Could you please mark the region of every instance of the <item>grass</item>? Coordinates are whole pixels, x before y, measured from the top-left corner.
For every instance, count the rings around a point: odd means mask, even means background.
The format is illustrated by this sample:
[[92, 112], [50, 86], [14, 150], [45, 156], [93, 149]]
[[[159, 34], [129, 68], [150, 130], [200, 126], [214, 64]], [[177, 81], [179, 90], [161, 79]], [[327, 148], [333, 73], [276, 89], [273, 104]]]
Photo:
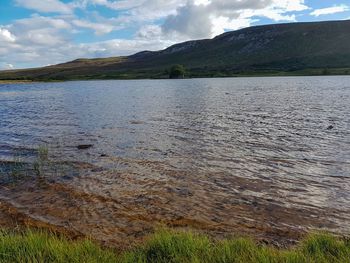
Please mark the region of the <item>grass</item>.
[[[307, 68], [295, 70], [262, 69], [241, 70], [219, 69], [214, 68], [212, 69], [199, 68], [195, 69], [191, 68], [187, 68], [186, 71], [185, 78], [214, 78], [237, 77], [266, 77], [311, 76], [345, 76], [350, 75], [350, 68]], [[169, 73], [166, 68], [164, 69], [159, 69], [131, 70], [127, 71], [96, 74], [81, 74], [70, 76], [54, 76], [24, 77], [27, 80], [22, 80], [22, 76], [17, 80], [11, 76], [0, 76], [3, 80], [0, 79], [0, 84], [4, 84], [34, 82], [52, 82], [96, 80], [120, 80], [143, 79], [169, 79]]]
[[0, 84], [13, 84], [26, 83], [30, 83], [33, 81], [29, 80], [0, 80]]
[[104, 250], [95, 244], [88, 240], [78, 241], [71, 241], [65, 238], [49, 233], [28, 230], [22, 233], [9, 232], [5, 231], [0, 232], [0, 262], [71, 262], [115, 262], [116, 257], [114, 253], [108, 250]]
[[148, 238], [143, 245], [127, 252], [119, 253], [111, 249], [103, 248], [89, 240], [79, 240], [75, 241], [49, 233], [40, 231], [28, 230], [21, 232], [0, 231], [0, 262], [94, 262], [141, 263], [145, 262], [166, 263], [228, 263], [238, 262], [247, 263], [251, 262], [272, 263], [304, 263], [319, 263], [334, 262], [345, 263], [350, 262], [350, 241], [338, 238], [328, 234], [312, 234], [304, 240], [296, 247], [284, 250], [257, 244], [248, 238], [238, 238], [227, 240], [215, 241], [206, 236], [190, 232], [182, 232], [170, 230], [160, 230]]
[[18, 156], [14, 156], [13, 161], [13, 167], [11, 168], [10, 175], [13, 179], [17, 179], [20, 178], [24, 169], [24, 166], [22, 162], [21, 163], [21, 158]]
[[49, 151], [47, 146], [42, 145], [37, 148], [36, 153], [36, 157], [32, 164], [25, 161], [25, 155], [19, 151], [15, 151], [13, 154], [13, 160], [8, 162], [0, 162], [0, 172], [2, 183], [9, 182], [7, 183], [12, 183], [28, 178], [34, 174], [37, 177], [44, 177], [46, 170], [52, 170], [53, 166], [49, 159]]
[[34, 161], [33, 166], [35, 173], [38, 177], [42, 177], [44, 174], [45, 165], [46, 167], [49, 163], [48, 152], [48, 147], [46, 146], [39, 146], [38, 150], [38, 155], [36, 160]]

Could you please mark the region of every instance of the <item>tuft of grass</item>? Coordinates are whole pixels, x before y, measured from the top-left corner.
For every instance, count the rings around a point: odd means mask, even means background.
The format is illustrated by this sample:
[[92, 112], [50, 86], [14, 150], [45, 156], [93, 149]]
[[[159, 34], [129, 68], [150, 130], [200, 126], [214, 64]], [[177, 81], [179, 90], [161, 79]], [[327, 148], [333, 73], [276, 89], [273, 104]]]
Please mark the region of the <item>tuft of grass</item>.
[[12, 168], [10, 172], [11, 177], [16, 180], [17, 179], [21, 178], [23, 174], [24, 166], [22, 162], [20, 157], [18, 156], [14, 156], [13, 159], [13, 163]]
[[34, 162], [33, 165], [33, 169], [37, 177], [43, 177], [44, 175], [44, 171], [45, 167], [49, 165], [49, 161], [48, 154], [49, 153], [48, 148], [47, 146], [39, 146], [38, 150], [37, 151], [38, 153], [37, 158]]
[[41, 160], [48, 160], [48, 155], [49, 151], [47, 146], [45, 146], [41, 145], [40, 147], [39, 145], [38, 152], [38, 158]]
[[162, 230], [151, 237], [145, 245], [131, 252], [124, 254], [121, 262], [125, 262], [130, 263], [134, 262], [147, 263], [149, 262], [164, 263], [168, 262], [173, 263], [197, 263], [201, 262], [206, 263], [233, 263], [237, 262], [242, 263], [319, 263], [334, 262], [345, 263], [350, 262], [350, 246], [349, 242], [337, 238], [329, 234], [312, 234], [302, 241], [300, 245], [296, 247], [288, 249], [279, 249], [272, 247], [257, 244], [252, 240], [248, 238], [236, 238], [228, 240], [216, 241], [210, 240], [207, 236], [196, 234], [189, 232], [177, 232], [166, 230]]
[[102, 248], [90, 240], [71, 240], [47, 232], [28, 230], [20, 233], [18, 232], [0, 231], [0, 262], [92, 262], [107, 263], [111, 262], [122, 263], [233, 263], [237, 262], [244, 263], [322, 263], [330, 262], [338, 263], [350, 263], [350, 242], [324, 233], [310, 235], [297, 246], [289, 249], [280, 249], [258, 244], [248, 238], [236, 238], [228, 240], [215, 241], [204, 235], [195, 233], [162, 229], [149, 237], [143, 245], [127, 252], [119, 253], [112, 249]]
[[157, 262], [161, 263], [174, 262], [207, 262], [205, 260], [210, 254], [212, 248], [212, 244], [208, 237], [192, 233], [193, 232], [178, 232], [166, 230], [159, 230], [148, 239], [144, 246], [138, 248], [133, 251], [124, 254], [122, 262], [132, 263], [133, 262]]
[[317, 262], [321, 262], [319, 263], [326, 262], [350, 262], [350, 245], [349, 241], [345, 240], [339, 240], [328, 234], [324, 233], [322, 234], [317, 234], [311, 235], [303, 241], [301, 245], [302, 253], [308, 257], [313, 259]]
[[97, 262], [116, 262], [116, 256], [111, 250], [103, 249], [98, 246], [89, 240], [73, 241], [45, 232], [28, 230], [22, 233], [18, 233], [5, 231], [0, 231], [0, 262], [41, 262], [45, 263], [54, 262]]

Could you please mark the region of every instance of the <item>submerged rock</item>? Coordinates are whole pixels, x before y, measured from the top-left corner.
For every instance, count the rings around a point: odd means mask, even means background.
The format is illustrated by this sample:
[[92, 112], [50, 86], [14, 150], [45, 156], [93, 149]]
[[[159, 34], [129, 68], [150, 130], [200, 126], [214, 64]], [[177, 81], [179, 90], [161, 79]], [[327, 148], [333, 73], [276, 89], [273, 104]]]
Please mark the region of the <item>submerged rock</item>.
[[81, 144], [83, 145], [79, 145], [78, 144], [77, 149], [81, 150], [88, 149], [94, 146], [91, 144]]

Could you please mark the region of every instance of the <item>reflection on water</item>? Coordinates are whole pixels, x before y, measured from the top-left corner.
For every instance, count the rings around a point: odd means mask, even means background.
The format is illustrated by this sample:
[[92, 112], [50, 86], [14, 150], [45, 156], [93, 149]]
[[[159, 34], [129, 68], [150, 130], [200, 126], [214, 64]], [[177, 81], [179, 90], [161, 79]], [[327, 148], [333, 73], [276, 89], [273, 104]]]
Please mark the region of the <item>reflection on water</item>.
[[[159, 222], [174, 226], [189, 226], [222, 234], [240, 231], [274, 239], [280, 236], [295, 238], [296, 232], [310, 228], [325, 228], [335, 231], [350, 232], [350, 158], [350, 77], [300, 77], [295, 78], [255, 78], [176, 80], [108, 81], [52, 83], [39, 83], [23, 85], [0, 85], [0, 158], [4, 166], [19, 155], [23, 163], [34, 162], [38, 145], [48, 145], [51, 162], [71, 163], [74, 171], [71, 176], [56, 171], [55, 176], [44, 186], [39, 186], [31, 179], [8, 185], [1, 179], [0, 198], [3, 206], [11, 207], [28, 218], [90, 235], [109, 243], [141, 236]], [[82, 150], [76, 146], [87, 144], [93, 147]]]

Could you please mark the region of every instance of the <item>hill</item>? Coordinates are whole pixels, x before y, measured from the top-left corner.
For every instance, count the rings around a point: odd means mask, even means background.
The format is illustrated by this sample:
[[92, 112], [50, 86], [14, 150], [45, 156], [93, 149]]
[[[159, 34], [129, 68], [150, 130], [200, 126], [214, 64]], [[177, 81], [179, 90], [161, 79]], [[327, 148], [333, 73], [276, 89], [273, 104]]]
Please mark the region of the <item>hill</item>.
[[251, 75], [303, 75], [326, 74], [350, 74], [350, 20], [344, 21], [336, 21], [301, 23], [278, 24], [262, 26], [256, 26], [231, 32], [227, 32], [212, 39], [196, 40], [177, 44], [160, 51], [144, 51], [130, 56], [110, 58], [88, 59], [79, 59], [66, 63], [41, 68], [5, 71], [0, 72], [0, 80], [55, 80], [88, 79], [157, 78], [166, 78], [169, 74], [169, 68], [176, 64], [184, 65], [187, 70], [186, 77], [205, 77]]

